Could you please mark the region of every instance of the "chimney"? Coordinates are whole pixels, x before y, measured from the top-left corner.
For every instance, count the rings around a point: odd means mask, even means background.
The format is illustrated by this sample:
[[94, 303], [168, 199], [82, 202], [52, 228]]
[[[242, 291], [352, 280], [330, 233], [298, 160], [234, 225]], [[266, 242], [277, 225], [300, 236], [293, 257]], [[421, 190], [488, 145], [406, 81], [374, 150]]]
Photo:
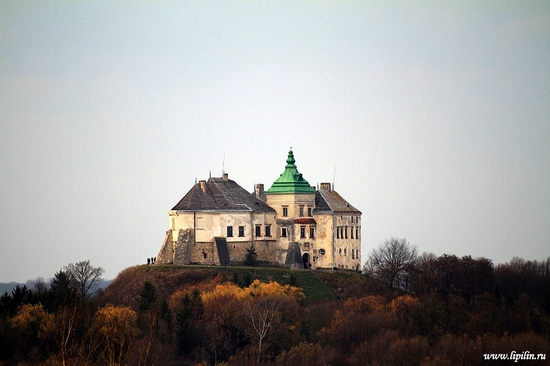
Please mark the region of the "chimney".
[[200, 182], [199, 180], [199, 184], [201, 189], [203, 193], [206, 193], [206, 182], [205, 180], [201, 180]]
[[256, 184], [255, 185], [255, 191], [254, 193], [255, 197], [265, 202], [264, 185], [265, 184], [258, 183]]
[[228, 173], [224, 172], [223, 175], [223, 180], [226, 181], [228, 180]]
[[328, 183], [324, 182], [326, 183], [321, 183], [321, 190], [324, 190], [331, 191], [331, 183]]

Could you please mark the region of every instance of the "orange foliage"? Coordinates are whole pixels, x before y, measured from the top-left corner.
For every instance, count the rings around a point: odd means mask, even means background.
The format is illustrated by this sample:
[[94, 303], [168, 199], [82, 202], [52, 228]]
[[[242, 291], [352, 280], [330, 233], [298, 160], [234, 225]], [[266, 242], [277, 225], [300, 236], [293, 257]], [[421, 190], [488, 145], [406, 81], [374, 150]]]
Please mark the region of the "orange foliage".
[[343, 311], [347, 313], [348, 312], [352, 312], [358, 314], [374, 313], [378, 313], [386, 310], [386, 301], [383, 296], [378, 295], [376, 296], [367, 296], [359, 298], [354, 298], [346, 300], [343, 305]]
[[128, 349], [132, 341], [138, 333], [137, 322], [137, 313], [128, 307], [116, 307], [108, 305], [99, 309], [95, 315], [93, 326], [100, 339], [101, 344], [104, 346], [104, 352], [105, 356], [108, 360], [110, 365], [121, 364], [127, 359], [128, 353]]
[[254, 280], [254, 282], [248, 287], [244, 289], [230, 282], [216, 285], [214, 289], [206, 292], [202, 294], [202, 298], [205, 304], [208, 304], [221, 297], [234, 297], [235, 299], [242, 300], [258, 297], [263, 297], [276, 295], [287, 296], [295, 299], [299, 302], [305, 298], [302, 289], [288, 285], [282, 285], [274, 281], [267, 283], [260, 282], [259, 280]]
[[47, 325], [51, 322], [53, 322], [53, 315], [48, 313], [41, 304], [32, 305], [30, 304], [26, 304], [21, 306], [21, 307], [15, 316], [11, 319], [11, 326], [16, 332], [22, 335], [31, 335], [44, 337], [47, 329]]
[[393, 312], [397, 313], [398, 312], [405, 312], [411, 309], [418, 309], [421, 305], [420, 301], [416, 298], [409, 295], [403, 295], [405, 296], [400, 296], [390, 302], [389, 309]]

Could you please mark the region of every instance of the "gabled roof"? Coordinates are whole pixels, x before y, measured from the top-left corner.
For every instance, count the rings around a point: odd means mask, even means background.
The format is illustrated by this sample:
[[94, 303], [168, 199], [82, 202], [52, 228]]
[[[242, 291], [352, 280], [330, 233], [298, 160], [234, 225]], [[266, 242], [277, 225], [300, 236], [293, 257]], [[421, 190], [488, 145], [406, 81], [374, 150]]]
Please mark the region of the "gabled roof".
[[354, 207], [348, 202], [344, 199], [335, 191], [330, 189], [326, 190], [323, 189], [316, 192], [314, 213], [325, 212], [330, 212], [342, 214], [346, 213], [349, 214], [361, 214], [361, 212]]
[[226, 212], [230, 211], [259, 212], [274, 212], [276, 211], [240, 186], [232, 180], [221, 178], [209, 178], [209, 180], [196, 183], [189, 191], [172, 209], [182, 211], [215, 211]]
[[316, 190], [310, 186], [310, 184], [303, 178], [302, 174], [298, 172], [292, 150], [290, 150], [286, 162], [285, 170], [269, 189], [265, 191], [265, 195], [274, 194], [315, 194]]

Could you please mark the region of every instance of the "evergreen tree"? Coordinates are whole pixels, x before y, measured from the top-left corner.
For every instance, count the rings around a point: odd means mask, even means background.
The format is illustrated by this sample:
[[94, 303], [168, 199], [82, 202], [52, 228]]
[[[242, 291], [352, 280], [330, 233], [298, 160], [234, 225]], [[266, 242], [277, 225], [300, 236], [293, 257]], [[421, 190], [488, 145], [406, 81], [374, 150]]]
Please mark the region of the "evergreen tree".
[[145, 311], [149, 311], [157, 307], [158, 303], [158, 298], [156, 289], [152, 283], [148, 281], [145, 281], [142, 286], [139, 297], [136, 301], [138, 306], [140, 310]]
[[55, 273], [50, 285], [50, 292], [51, 300], [47, 306], [48, 310], [53, 311], [57, 310], [61, 306], [69, 304], [77, 299], [77, 293], [76, 289], [72, 285], [71, 279], [67, 272], [60, 270], [59, 272]]
[[251, 266], [256, 264], [257, 260], [257, 254], [254, 245], [252, 244], [250, 248], [247, 248], [247, 253], [245, 257], [245, 264]]

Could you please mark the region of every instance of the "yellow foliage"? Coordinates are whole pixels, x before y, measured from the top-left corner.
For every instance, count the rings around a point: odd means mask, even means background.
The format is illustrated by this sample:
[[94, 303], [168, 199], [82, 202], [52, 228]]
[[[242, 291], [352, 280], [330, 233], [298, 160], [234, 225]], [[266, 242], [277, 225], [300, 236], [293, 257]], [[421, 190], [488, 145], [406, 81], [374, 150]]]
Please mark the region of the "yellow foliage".
[[271, 296], [280, 296], [289, 297], [299, 301], [305, 298], [304, 294], [300, 288], [295, 287], [288, 285], [282, 285], [274, 281], [267, 283], [260, 282], [259, 280], [255, 280], [249, 287], [243, 289], [232, 283], [228, 283], [217, 285], [213, 291], [206, 292], [202, 294], [202, 298], [205, 304], [209, 304], [216, 300], [223, 297], [226, 298], [231, 297], [240, 300]]
[[407, 309], [413, 309], [421, 306], [421, 305], [420, 301], [416, 298], [409, 295], [403, 295], [405, 296], [400, 296], [393, 300], [389, 305], [390, 310], [393, 312], [398, 312], [403, 311]]
[[263, 283], [256, 279], [249, 287], [245, 289], [251, 297], [262, 297], [274, 295], [279, 295], [293, 297], [299, 301], [303, 300], [305, 297], [301, 289], [293, 286], [287, 285], [282, 285], [277, 282], [273, 281], [267, 283]]
[[21, 306], [16, 315], [11, 320], [11, 325], [14, 330], [21, 333], [35, 333], [41, 337], [45, 337], [45, 334], [50, 325], [53, 321], [53, 315], [48, 313], [41, 304], [32, 305], [30, 304], [26, 304]]
[[120, 339], [125, 339], [133, 337], [137, 334], [137, 313], [128, 307], [115, 307], [111, 305], [107, 305], [107, 306], [100, 308], [95, 315], [95, 319], [94, 324], [96, 325], [96, 329], [99, 334], [105, 337], [116, 337]]
[[215, 286], [214, 290], [203, 293], [201, 296], [202, 299], [205, 304], [209, 304], [220, 298], [234, 298], [238, 300], [242, 300], [248, 296], [245, 290], [236, 285], [232, 283], [226, 283]]
[[110, 365], [118, 365], [123, 364], [127, 356], [129, 346], [133, 338], [138, 334], [137, 321], [137, 313], [128, 307], [115, 307], [110, 305], [101, 308], [96, 312], [93, 325], [97, 333], [100, 337], [104, 348], [104, 353]]

